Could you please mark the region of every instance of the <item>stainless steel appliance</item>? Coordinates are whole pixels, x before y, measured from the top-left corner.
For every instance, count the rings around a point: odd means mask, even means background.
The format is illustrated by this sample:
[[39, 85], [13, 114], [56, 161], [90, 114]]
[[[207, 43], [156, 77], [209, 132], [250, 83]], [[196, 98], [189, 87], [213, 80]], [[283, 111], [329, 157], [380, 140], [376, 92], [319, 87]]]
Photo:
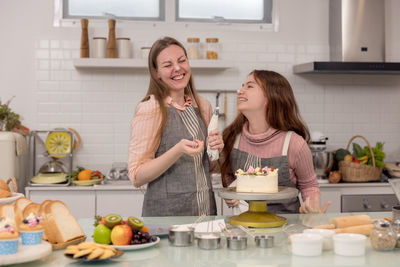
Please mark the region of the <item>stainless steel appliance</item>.
[[367, 0], [330, 0], [329, 19], [329, 27], [330, 59], [332, 61], [383, 62], [385, 58], [385, 1]]
[[117, 162], [113, 163], [111, 168], [106, 177], [105, 182], [105, 183], [110, 184], [129, 184], [130, 182], [128, 175], [127, 163], [125, 162]]
[[313, 160], [314, 169], [319, 183], [328, 183], [327, 175], [332, 167], [333, 163], [333, 153], [326, 150], [326, 141], [329, 139], [320, 132], [311, 132], [311, 143], [309, 146], [312, 154]]

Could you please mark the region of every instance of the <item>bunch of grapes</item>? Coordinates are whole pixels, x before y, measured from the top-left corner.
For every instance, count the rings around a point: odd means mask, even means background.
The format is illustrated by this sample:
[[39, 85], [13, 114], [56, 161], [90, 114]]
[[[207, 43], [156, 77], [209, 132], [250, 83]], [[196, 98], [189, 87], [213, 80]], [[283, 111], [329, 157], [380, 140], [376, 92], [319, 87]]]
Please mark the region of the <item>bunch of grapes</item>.
[[134, 230], [133, 235], [131, 242], [131, 245], [143, 244], [153, 242], [157, 240], [157, 237], [155, 236], [149, 236], [151, 235], [147, 232], [144, 232], [136, 230]]

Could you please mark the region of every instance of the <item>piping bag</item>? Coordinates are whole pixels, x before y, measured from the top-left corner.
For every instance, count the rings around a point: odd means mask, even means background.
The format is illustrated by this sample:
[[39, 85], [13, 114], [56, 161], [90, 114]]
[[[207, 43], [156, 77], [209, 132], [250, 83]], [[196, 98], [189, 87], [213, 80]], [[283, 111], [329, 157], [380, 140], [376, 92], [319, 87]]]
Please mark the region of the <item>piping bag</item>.
[[[210, 132], [216, 129], [218, 129], [219, 110], [219, 107], [216, 107], [211, 118], [208, 128], [208, 134], [210, 134]], [[207, 142], [207, 153], [209, 157], [210, 161], [214, 161], [219, 159], [219, 153], [218, 149], [211, 150], [209, 145]]]

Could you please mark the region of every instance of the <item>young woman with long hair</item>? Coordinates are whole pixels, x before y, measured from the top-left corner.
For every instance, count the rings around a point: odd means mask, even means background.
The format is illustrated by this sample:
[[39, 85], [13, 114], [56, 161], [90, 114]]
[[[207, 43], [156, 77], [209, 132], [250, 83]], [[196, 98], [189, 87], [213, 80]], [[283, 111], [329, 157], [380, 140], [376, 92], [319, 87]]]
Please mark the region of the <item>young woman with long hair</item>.
[[[308, 145], [310, 137], [309, 132], [300, 115], [292, 89], [286, 78], [276, 72], [264, 70], [254, 70], [248, 76], [237, 96], [237, 108], [239, 112], [236, 118], [223, 132], [223, 139], [224, 143], [223, 154], [224, 159], [221, 169], [224, 188], [235, 182], [234, 173], [238, 168], [246, 170], [250, 166], [256, 167], [273, 166], [279, 169], [278, 180], [280, 186], [296, 187], [300, 190], [303, 200], [301, 207], [298, 197], [282, 201], [268, 201], [268, 211], [279, 213], [294, 213], [325, 212], [330, 202], [320, 209], [320, 194], [319, 187], [313, 167], [312, 155]], [[229, 207], [233, 207], [239, 204], [239, 200], [225, 200]]]
[[197, 94], [194, 84], [185, 48], [181, 43], [169, 36], [156, 41], [151, 48], [148, 61], [150, 76], [149, 88], [145, 97], [138, 105], [131, 126], [131, 132], [129, 148], [129, 168], [128, 172], [131, 182], [137, 187], [147, 185], [142, 212], [142, 216], [185, 216], [216, 215], [216, 206], [210, 178], [209, 160], [207, 156], [205, 141], [209, 143], [211, 149], [222, 151], [223, 146], [222, 137], [216, 129], [207, 136], [207, 129], [212, 113], [212, 109], [209, 102]]

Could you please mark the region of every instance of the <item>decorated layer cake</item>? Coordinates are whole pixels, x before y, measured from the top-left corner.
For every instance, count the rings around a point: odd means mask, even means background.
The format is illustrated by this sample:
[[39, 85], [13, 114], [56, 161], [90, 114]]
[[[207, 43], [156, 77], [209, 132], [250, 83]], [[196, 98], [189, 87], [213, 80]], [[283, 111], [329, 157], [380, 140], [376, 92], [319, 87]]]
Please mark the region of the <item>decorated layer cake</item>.
[[278, 169], [274, 169], [274, 167], [270, 168], [267, 166], [262, 169], [258, 167], [254, 169], [251, 165], [246, 172], [240, 169], [235, 172], [237, 179], [236, 192], [259, 193], [278, 193]]

